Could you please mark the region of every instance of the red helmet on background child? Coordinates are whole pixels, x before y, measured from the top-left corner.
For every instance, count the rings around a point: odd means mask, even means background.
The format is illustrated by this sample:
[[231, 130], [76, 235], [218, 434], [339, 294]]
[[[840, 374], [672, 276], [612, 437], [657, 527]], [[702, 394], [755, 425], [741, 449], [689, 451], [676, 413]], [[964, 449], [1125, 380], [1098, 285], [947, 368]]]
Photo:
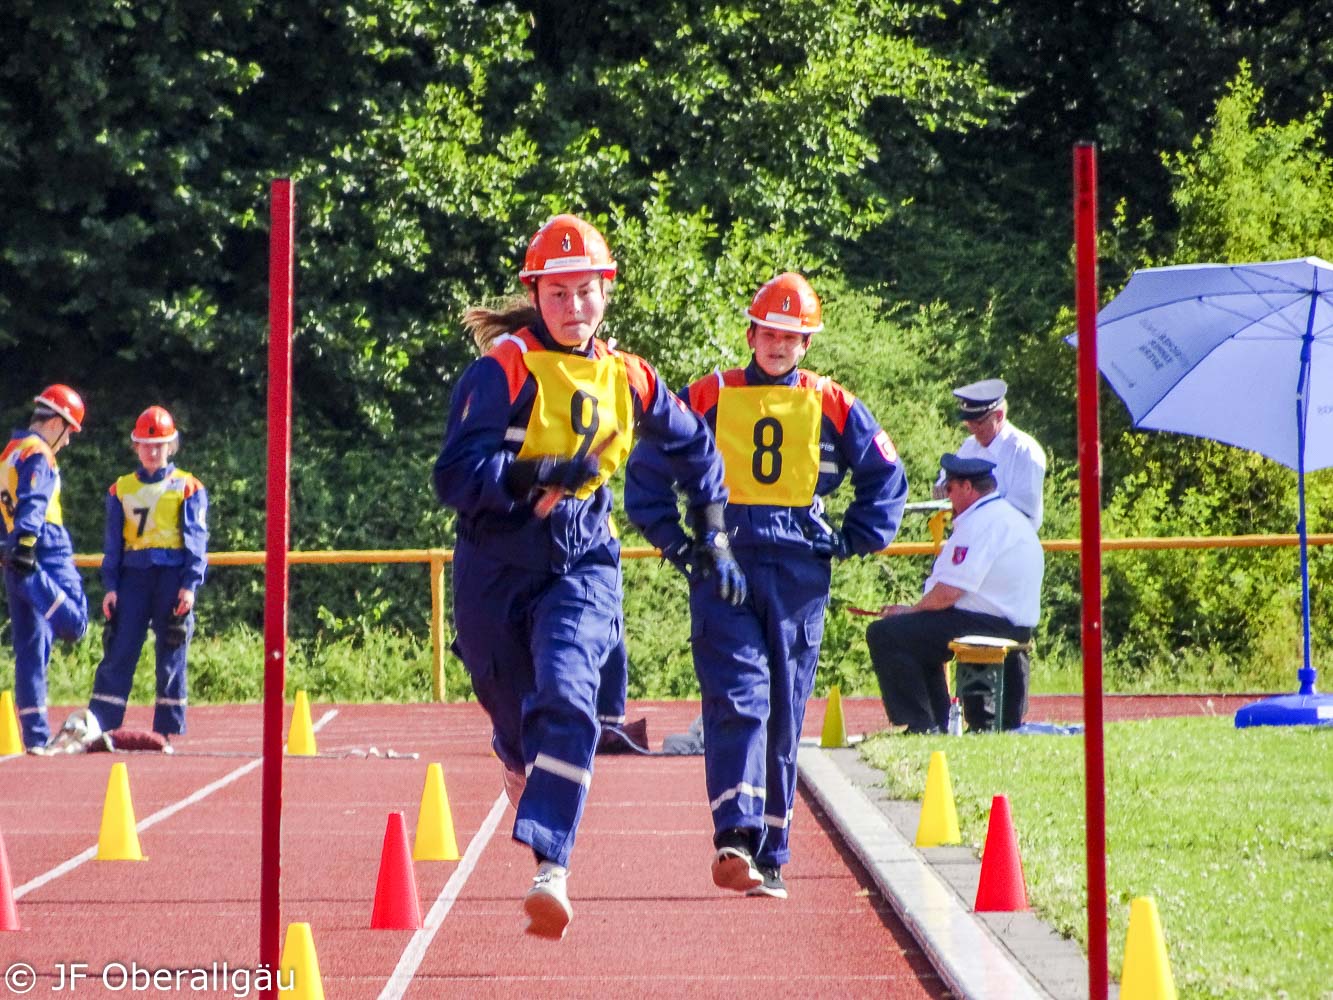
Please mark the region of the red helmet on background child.
[[561, 214], [552, 218], [534, 234], [527, 249], [523, 268], [519, 276], [525, 285], [531, 287], [536, 278], [546, 275], [589, 271], [598, 273], [604, 278], [614, 280], [618, 266], [611, 256], [605, 239], [597, 229], [580, 218], [571, 214]]
[[178, 436], [174, 421], [170, 413], [163, 407], [154, 405], [146, 409], [138, 418], [131, 436], [133, 442], [152, 444], [173, 442]]
[[85, 406], [79, 394], [65, 384], [53, 384], [34, 397], [35, 404], [58, 415], [76, 432], [81, 431], [85, 412]]
[[784, 272], [764, 284], [756, 293], [745, 315], [754, 323], [773, 328], [807, 335], [819, 332], [823, 329], [821, 304], [811, 285], [802, 275], [794, 272]]

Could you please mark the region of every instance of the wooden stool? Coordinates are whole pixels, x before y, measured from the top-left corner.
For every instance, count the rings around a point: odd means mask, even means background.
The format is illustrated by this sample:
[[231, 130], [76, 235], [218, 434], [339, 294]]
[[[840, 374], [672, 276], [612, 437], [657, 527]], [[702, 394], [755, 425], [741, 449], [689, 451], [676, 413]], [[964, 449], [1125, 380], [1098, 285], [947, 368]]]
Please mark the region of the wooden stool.
[[1032, 644], [999, 637], [970, 635], [951, 640], [948, 647], [954, 655], [954, 696], [961, 700], [964, 696], [980, 696], [993, 695], [994, 706], [993, 732], [1003, 729], [1004, 671], [1006, 658], [1012, 651], [1029, 651]]

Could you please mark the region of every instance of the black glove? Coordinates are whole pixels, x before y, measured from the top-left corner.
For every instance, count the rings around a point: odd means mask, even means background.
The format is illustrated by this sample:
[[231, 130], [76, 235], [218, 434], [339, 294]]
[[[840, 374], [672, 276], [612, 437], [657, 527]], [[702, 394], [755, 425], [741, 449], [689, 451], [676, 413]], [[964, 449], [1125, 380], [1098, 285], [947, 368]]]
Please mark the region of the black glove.
[[748, 586], [744, 574], [732, 552], [727, 534], [723, 531], [709, 530], [696, 540], [693, 551], [693, 566], [701, 579], [714, 578], [717, 596], [723, 601], [735, 606], [743, 605], [748, 595]]
[[8, 561], [11, 567], [20, 575], [28, 575], [35, 571], [37, 567], [35, 552], [36, 537], [32, 536], [24, 536], [19, 538], [10, 553]]
[[186, 621], [188, 616], [172, 614], [169, 619], [163, 631], [163, 642], [169, 648], [178, 648], [185, 644], [188, 635]]
[[664, 562], [668, 562], [688, 579], [692, 574], [691, 555], [692, 543], [688, 538], [683, 537], [662, 547], [662, 557]]
[[540, 458], [516, 460], [511, 462], [505, 473], [506, 486], [512, 495], [519, 498], [527, 497], [534, 488], [548, 486], [572, 493], [595, 480], [599, 474], [598, 462], [591, 457], [567, 458], [552, 456], [544, 456]]
[[848, 540], [842, 529], [833, 529], [828, 532], [814, 536], [811, 540], [812, 550], [815, 555], [822, 558], [837, 559], [846, 559], [853, 554]]

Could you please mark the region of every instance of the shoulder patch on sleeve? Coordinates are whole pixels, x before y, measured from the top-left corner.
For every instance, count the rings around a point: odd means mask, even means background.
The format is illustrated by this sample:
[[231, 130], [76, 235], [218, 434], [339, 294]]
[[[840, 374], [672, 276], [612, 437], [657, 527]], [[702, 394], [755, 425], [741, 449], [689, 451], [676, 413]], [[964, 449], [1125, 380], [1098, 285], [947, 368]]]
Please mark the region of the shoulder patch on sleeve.
[[891, 439], [886, 432], [881, 428], [876, 434], [873, 440], [877, 448], [886, 461], [891, 463], [895, 463], [899, 461], [899, 457], [895, 447]]

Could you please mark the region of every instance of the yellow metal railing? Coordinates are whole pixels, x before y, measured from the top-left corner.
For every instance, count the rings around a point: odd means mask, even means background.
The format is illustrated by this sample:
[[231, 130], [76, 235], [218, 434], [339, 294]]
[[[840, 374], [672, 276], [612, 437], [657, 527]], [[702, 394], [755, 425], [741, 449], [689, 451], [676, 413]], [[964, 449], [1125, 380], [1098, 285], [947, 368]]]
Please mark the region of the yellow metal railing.
[[[436, 700], [444, 699], [445, 567], [453, 561], [453, 550], [432, 548], [428, 549], [385, 550], [293, 551], [288, 554], [288, 565], [373, 564], [380, 563], [425, 563], [429, 568], [431, 592], [431, 624], [433, 689]], [[1102, 551], [1228, 548], [1295, 546], [1299, 544], [1299, 535], [1189, 536], [1152, 538], [1102, 539]], [[208, 555], [210, 566], [263, 565], [266, 554], [262, 551], [213, 552]], [[927, 542], [893, 543], [877, 554], [891, 556], [934, 555], [940, 546], [937, 541]], [[1081, 547], [1080, 539], [1050, 539], [1042, 542], [1044, 550], [1055, 552], [1078, 552]], [[647, 546], [622, 548], [622, 559], [660, 558], [660, 550]], [[80, 554], [73, 558], [79, 568], [98, 568], [101, 563], [101, 554]], [[1333, 545], [1333, 534], [1314, 534], [1307, 537], [1309, 546]]]

